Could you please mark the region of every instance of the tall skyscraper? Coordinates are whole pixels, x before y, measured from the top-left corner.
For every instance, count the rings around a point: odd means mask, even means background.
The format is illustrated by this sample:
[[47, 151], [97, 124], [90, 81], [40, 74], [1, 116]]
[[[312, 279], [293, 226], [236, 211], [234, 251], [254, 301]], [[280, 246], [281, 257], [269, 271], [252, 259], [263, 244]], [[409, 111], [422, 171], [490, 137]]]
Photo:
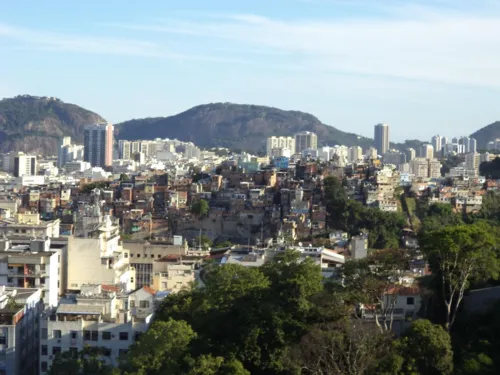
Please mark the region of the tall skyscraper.
[[443, 147], [447, 144], [449, 143], [449, 139], [447, 137], [443, 136], [441, 139], [441, 146]]
[[378, 154], [382, 155], [382, 154], [386, 153], [389, 149], [389, 126], [386, 124], [377, 124], [374, 128], [375, 149], [376, 147]]
[[113, 125], [108, 123], [100, 123], [102, 124], [86, 125], [84, 131], [84, 160], [90, 163], [92, 167], [98, 166], [103, 167], [112, 165], [113, 153]]
[[469, 138], [469, 152], [472, 153], [476, 153], [477, 151], [477, 143], [476, 139], [472, 138]]
[[443, 154], [441, 153], [442, 147], [442, 138], [440, 135], [436, 135], [432, 137], [431, 143], [434, 148], [435, 153], [440, 156]]
[[295, 154], [302, 153], [303, 150], [310, 149], [316, 150], [317, 148], [317, 136], [315, 133], [307, 131], [303, 131], [296, 134], [295, 135]]

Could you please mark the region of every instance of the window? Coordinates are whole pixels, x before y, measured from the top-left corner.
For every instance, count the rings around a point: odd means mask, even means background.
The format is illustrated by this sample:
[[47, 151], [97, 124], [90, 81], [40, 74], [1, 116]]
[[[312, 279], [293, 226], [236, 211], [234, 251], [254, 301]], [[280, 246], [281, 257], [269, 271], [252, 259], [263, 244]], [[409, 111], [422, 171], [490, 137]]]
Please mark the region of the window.
[[61, 330], [53, 330], [53, 338], [58, 339], [62, 338], [61, 337]]
[[44, 361], [42, 361], [41, 364], [41, 370], [45, 372], [48, 370], [48, 363]]
[[130, 254], [131, 259], [134, 255], [133, 253], [130, 253]]
[[130, 306], [131, 308], [135, 307], [135, 300], [130, 300]]
[[61, 353], [61, 347], [54, 346], [52, 349], [52, 353], [53, 355], [57, 355], [57, 354]]
[[47, 345], [42, 345], [41, 348], [41, 355], [48, 355], [48, 349]]
[[0, 345], [6, 345], [7, 341], [6, 336], [0, 336]]
[[84, 339], [84, 340], [89, 341], [91, 340], [91, 331], [86, 330], [85, 329], [83, 333]]
[[98, 341], [98, 331], [91, 331], [91, 340], [94, 341]]
[[70, 334], [71, 339], [77, 339], [78, 337], [78, 332], [76, 331], [71, 331]]
[[161, 254], [157, 254], [159, 255], [156, 257], [161, 258]]
[[140, 308], [149, 308], [150, 306], [150, 302], [148, 301], [140, 301]]
[[48, 332], [47, 328], [42, 328], [41, 331], [41, 338], [43, 339], [47, 339], [48, 337]]
[[120, 332], [119, 337], [120, 340], [123, 341], [127, 341], [128, 339], [128, 332]]
[[124, 253], [124, 258], [128, 258], [129, 257], [127, 252]]
[[128, 349], [119, 349], [119, 356], [122, 356], [127, 354], [128, 353]]
[[154, 254], [151, 254], [151, 258], [154, 258]]
[[130, 279], [131, 284], [132, 283], [134, 283], [134, 279], [132, 276]]
[[407, 305], [414, 305], [414, 297], [407, 297]]
[[111, 340], [111, 332], [107, 331], [103, 331], [102, 334], [102, 340]]
[[140, 258], [142, 256], [139, 254], [137, 254], [137, 258]]
[[105, 356], [110, 357], [111, 355], [111, 349], [107, 348], [103, 348], [102, 350], [102, 354]]

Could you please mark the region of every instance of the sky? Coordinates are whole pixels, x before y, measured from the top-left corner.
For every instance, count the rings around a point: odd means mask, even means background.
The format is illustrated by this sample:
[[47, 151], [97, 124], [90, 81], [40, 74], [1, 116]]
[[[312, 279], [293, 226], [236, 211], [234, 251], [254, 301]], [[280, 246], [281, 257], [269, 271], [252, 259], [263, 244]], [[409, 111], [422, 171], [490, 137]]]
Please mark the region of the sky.
[[209, 0], [160, 0], [138, 1], [109, 0], [63, 1], [18, 1], [0, 0], [0, 98], [23, 94], [53, 96], [96, 112], [113, 123], [135, 118], [173, 115], [200, 104], [219, 102], [266, 105], [288, 110], [300, 110], [315, 115], [324, 123], [342, 130], [373, 137], [373, 125], [382, 122], [389, 124], [391, 140], [417, 139], [428, 140], [435, 134], [451, 137], [469, 134], [481, 127], [500, 119], [500, 0]]

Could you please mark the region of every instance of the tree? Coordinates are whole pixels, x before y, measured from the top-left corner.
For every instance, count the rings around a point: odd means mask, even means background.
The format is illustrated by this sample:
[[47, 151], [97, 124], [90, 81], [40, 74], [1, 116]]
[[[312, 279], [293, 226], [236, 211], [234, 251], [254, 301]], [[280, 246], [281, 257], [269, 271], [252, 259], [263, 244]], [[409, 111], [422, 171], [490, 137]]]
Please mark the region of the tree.
[[197, 336], [189, 324], [184, 321], [178, 321], [170, 319], [166, 321], [155, 321], [151, 326], [130, 349], [125, 366], [126, 370], [126, 374], [143, 375], [159, 375], [180, 373], [183, 367], [183, 362], [188, 351], [188, 347], [191, 342]]
[[293, 358], [298, 358], [298, 365], [303, 375], [360, 375], [377, 373], [376, 369], [379, 362], [388, 352], [390, 345], [389, 336], [376, 330], [371, 326], [360, 321], [354, 321], [347, 319], [343, 319], [337, 322], [324, 325], [319, 325], [310, 330], [303, 338], [292, 353]]
[[498, 271], [498, 258], [496, 248], [497, 241], [494, 228], [482, 222], [478, 222], [471, 225], [455, 225], [433, 230], [427, 230], [422, 233], [420, 240], [420, 246], [427, 259], [434, 274], [439, 277], [440, 293], [446, 308], [445, 328], [449, 331], [455, 320], [457, 311], [469, 282], [472, 279], [484, 280], [490, 278], [496, 278]]
[[392, 330], [393, 316], [400, 289], [397, 282], [408, 261], [408, 255], [405, 250], [384, 250], [373, 253], [365, 259], [347, 261], [342, 268], [342, 275], [344, 287], [344, 296], [345, 302], [358, 307], [358, 316], [367, 313], [373, 315], [377, 327], [383, 332]]
[[209, 209], [209, 205], [207, 201], [203, 199], [201, 199], [197, 201], [191, 206], [191, 212], [199, 217], [200, 219], [208, 215]]
[[118, 372], [105, 360], [105, 349], [103, 348], [86, 346], [84, 349], [76, 354], [70, 351], [63, 352], [57, 355], [52, 363], [47, 375], [114, 375]]
[[420, 319], [415, 321], [400, 340], [399, 346], [400, 352], [403, 358], [403, 373], [415, 373], [425, 375], [445, 375], [453, 373], [453, 353], [450, 336], [442, 326], [433, 324], [429, 321], [424, 319]]
[[207, 249], [212, 246], [212, 242], [209, 237], [205, 235], [200, 235], [202, 236], [198, 236], [193, 239], [193, 243], [195, 247], [200, 247], [203, 249]]
[[348, 200], [347, 195], [341, 181], [338, 178], [331, 176], [325, 178], [323, 182], [324, 186], [324, 197], [326, 205], [326, 209], [328, 214], [328, 221], [332, 227], [337, 228], [344, 229], [346, 224], [345, 220], [347, 212], [347, 206]]

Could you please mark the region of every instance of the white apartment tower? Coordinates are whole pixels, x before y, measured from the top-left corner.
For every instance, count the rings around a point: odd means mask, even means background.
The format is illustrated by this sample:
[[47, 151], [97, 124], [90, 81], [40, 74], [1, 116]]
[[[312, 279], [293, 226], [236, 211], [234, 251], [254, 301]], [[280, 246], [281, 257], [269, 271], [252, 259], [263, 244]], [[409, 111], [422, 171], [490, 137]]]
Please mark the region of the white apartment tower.
[[318, 143], [317, 136], [315, 133], [308, 131], [304, 131], [295, 134], [295, 154], [303, 153], [301, 152], [304, 150], [316, 150], [317, 148]]
[[273, 136], [268, 138], [267, 137], [266, 150], [266, 154], [267, 156], [271, 156], [273, 151], [271, 150], [276, 149], [286, 149], [290, 150], [290, 153], [293, 154], [295, 150], [295, 138], [291, 137], [279, 136]]
[[436, 154], [440, 154], [443, 145], [442, 144], [442, 138], [440, 135], [436, 135], [432, 137], [431, 143], [433, 147]]

